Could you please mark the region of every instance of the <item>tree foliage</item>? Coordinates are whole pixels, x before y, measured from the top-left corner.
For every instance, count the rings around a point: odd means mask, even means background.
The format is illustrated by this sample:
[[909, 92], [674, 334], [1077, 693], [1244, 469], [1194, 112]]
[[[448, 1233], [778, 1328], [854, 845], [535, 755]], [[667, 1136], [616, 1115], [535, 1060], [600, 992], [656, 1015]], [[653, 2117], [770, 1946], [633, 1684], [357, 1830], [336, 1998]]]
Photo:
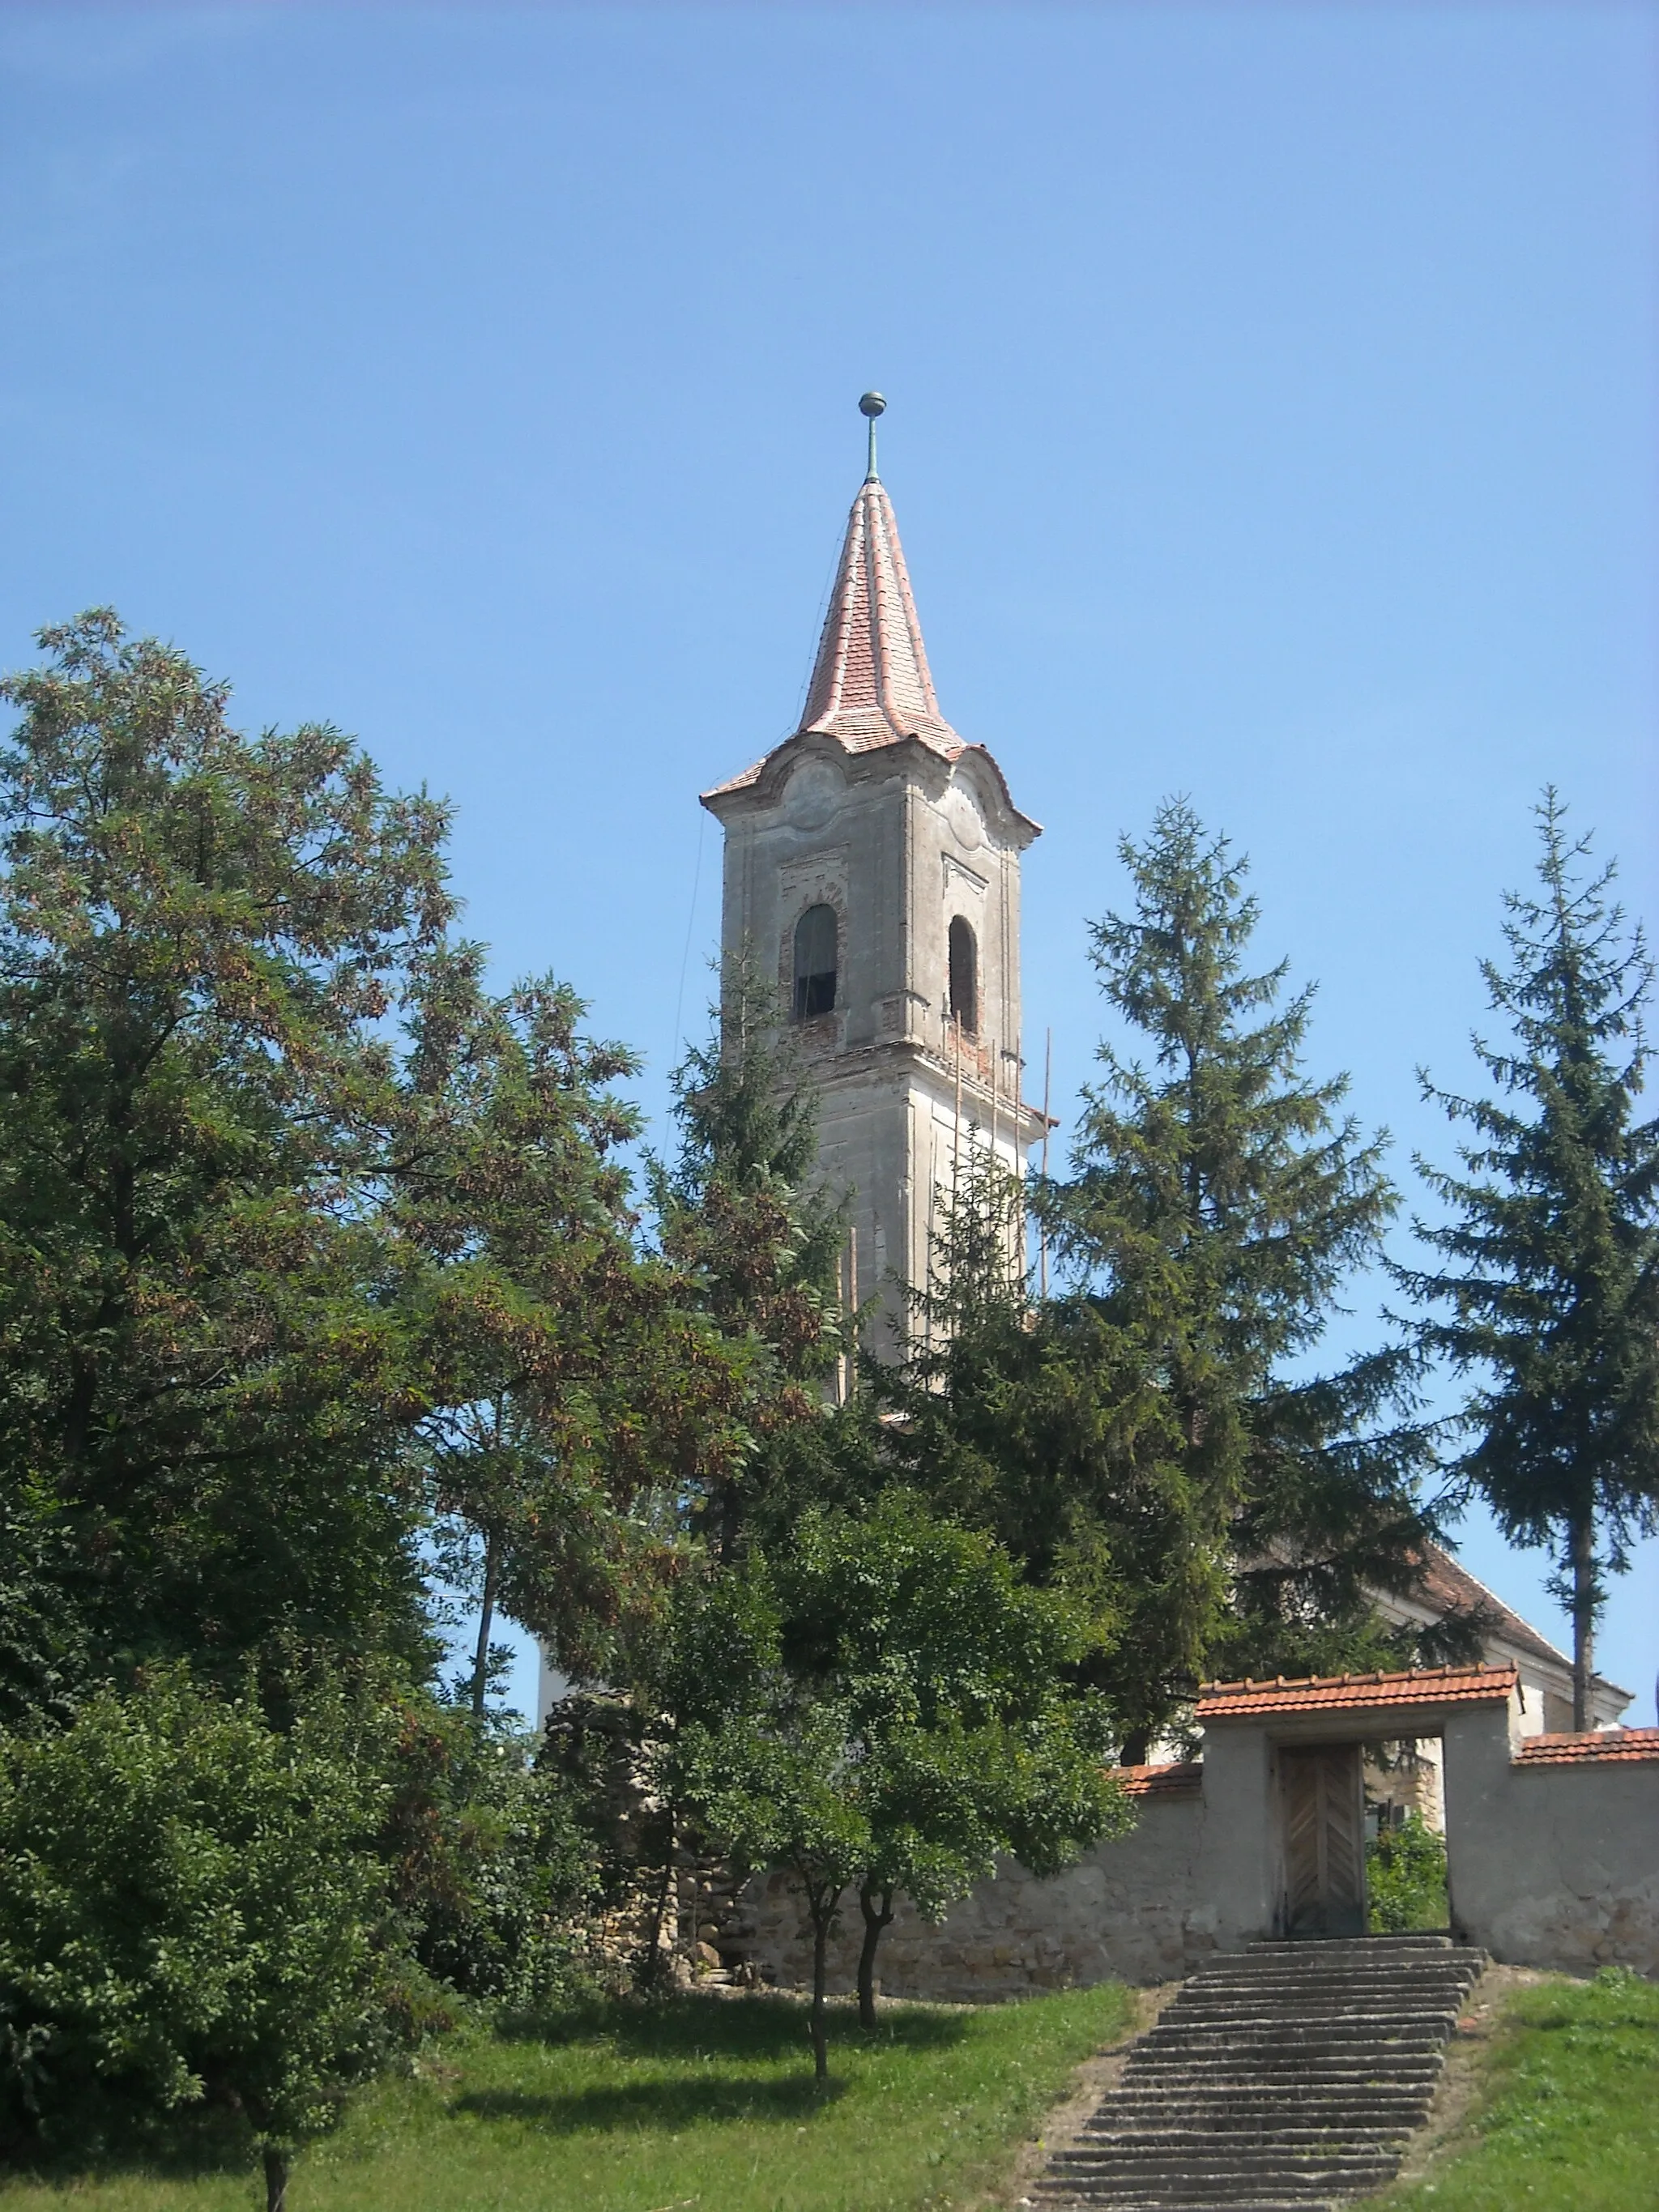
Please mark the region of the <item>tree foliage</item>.
[[176, 1665], [142, 1677], [125, 1697], [104, 1690], [88, 1699], [70, 1730], [0, 1741], [0, 2121], [14, 2143], [87, 2144], [131, 2118], [206, 2104], [239, 2113], [264, 2154], [272, 2203], [279, 2203], [290, 2154], [332, 2124], [346, 2087], [377, 2070], [391, 2051], [405, 1971], [385, 1864], [373, 1846], [383, 1811], [376, 1757], [365, 1758], [345, 1708], [322, 1703], [279, 1735], [248, 1697], [228, 1700], [199, 1688]]
[[739, 1409], [748, 1447], [697, 1468], [685, 1492], [690, 1531], [727, 1563], [755, 1528], [774, 1534], [817, 1487], [824, 1382], [848, 1346], [839, 1282], [844, 1231], [840, 1196], [818, 1175], [816, 1093], [779, 1014], [775, 988], [768, 991], [745, 956], [726, 963], [714, 1036], [688, 1051], [673, 1079], [680, 1143], [676, 1159], [654, 1164], [651, 1188], [663, 1257], [684, 1276], [696, 1309], [714, 1326], [741, 1380]]
[[227, 1661], [272, 1636], [398, 1646], [415, 1662], [422, 1635], [410, 1516], [398, 1491], [398, 1443], [417, 1389], [369, 1218], [384, 1160], [373, 1134], [389, 1067], [373, 1033], [450, 912], [441, 852], [446, 815], [435, 801], [389, 796], [350, 741], [321, 726], [248, 740], [228, 725], [224, 694], [171, 648], [125, 638], [112, 616], [95, 613], [42, 636], [50, 660], [3, 687], [21, 714], [0, 763], [0, 1455], [8, 1510], [56, 1543], [56, 1602], [79, 1622], [93, 1662], [185, 1650]]
[[673, 1792], [746, 1864], [788, 1868], [801, 1883], [815, 1935], [813, 2039], [820, 2079], [826, 2070], [822, 2009], [827, 1940], [845, 1891], [860, 1890], [867, 1928], [860, 1996], [872, 2017], [876, 1944], [899, 1893], [934, 1919], [1010, 1851], [1038, 1873], [1052, 1872], [1123, 1821], [1122, 1802], [1101, 1765], [1107, 1720], [1094, 1701], [1069, 1693], [1063, 1674], [1084, 1640], [1076, 1619], [1059, 1600], [1022, 1586], [1008, 1558], [987, 1537], [932, 1518], [912, 1496], [891, 1492], [864, 1517], [813, 1510], [776, 1559], [754, 1550], [739, 1570], [687, 1587], [661, 1693], [676, 1726], [668, 1765]]
[[1364, 1588], [1408, 1585], [1427, 1527], [1413, 1495], [1413, 1477], [1431, 1457], [1427, 1438], [1410, 1417], [1415, 1362], [1407, 1347], [1389, 1346], [1322, 1376], [1305, 1372], [1349, 1272], [1375, 1261], [1397, 1199], [1382, 1170], [1383, 1137], [1366, 1138], [1342, 1108], [1346, 1077], [1310, 1081], [1303, 1066], [1312, 988], [1283, 999], [1286, 966], [1254, 972], [1246, 963], [1259, 912], [1225, 838], [1210, 836], [1185, 801], [1160, 807], [1149, 841], [1120, 847], [1134, 889], [1132, 908], [1094, 926], [1093, 957], [1109, 1005], [1146, 1046], [1146, 1060], [1101, 1044], [1102, 1081], [1086, 1089], [1070, 1176], [1043, 1194], [1049, 1233], [1083, 1295], [1143, 1362], [1163, 1414], [1139, 1427], [1123, 1473], [1132, 1492], [1146, 1501], [1149, 1577], [1122, 1639], [1138, 1679], [1118, 1691], [1133, 1750], [1170, 1714], [1219, 1649], [1249, 1653], [1261, 1670], [1313, 1624], [1364, 1624]]
[[1471, 1100], [1424, 1086], [1473, 1137], [1460, 1151], [1461, 1175], [1419, 1164], [1446, 1218], [1418, 1229], [1443, 1264], [1400, 1273], [1404, 1284], [1440, 1312], [1424, 1325], [1424, 1341], [1470, 1382], [1463, 1417], [1473, 1440], [1456, 1464], [1463, 1485], [1487, 1502], [1510, 1540], [1554, 1550], [1557, 1589], [1574, 1621], [1574, 1727], [1589, 1727], [1595, 1628], [1605, 1601], [1607, 1573], [1625, 1569], [1632, 1538], [1659, 1526], [1659, 1121], [1635, 1118], [1649, 1053], [1641, 1023], [1653, 975], [1642, 939], [1608, 895], [1614, 868], [1589, 869], [1589, 840], [1568, 837], [1563, 805], [1552, 788], [1540, 805], [1539, 892], [1506, 896], [1508, 964], [1482, 963], [1492, 1006], [1511, 1033], [1504, 1047], [1474, 1040], [1494, 1094]]
[[477, 1602], [481, 1620], [468, 1696], [481, 1712], [489, 1679], [489, 1631], [498, 1607], [538, 1634], [554, 1659], [573, 1672], [599, 1674], [615, 1662], [630, 1620], [653, 1605], [673, 1524], [651, 1501], [714, 1481], [748, 1449], [741, 1367], [698, 1310], [697, 1288], [682, 1268], [637, 1251], [635, 1211], [620, 1150], [638, 1134], [637, 1115], [611, 1088], [635, 1066], [630, 1054], [584, 1035], [582, 1001], [549, 977], [495, 997], [483, 988], [481, 947], [461, 945], [427, 959], [414, 983], [392, 1132], [388, 1231], [395, 1237], [428, 1383], [419, 1446], [450, 1573]]

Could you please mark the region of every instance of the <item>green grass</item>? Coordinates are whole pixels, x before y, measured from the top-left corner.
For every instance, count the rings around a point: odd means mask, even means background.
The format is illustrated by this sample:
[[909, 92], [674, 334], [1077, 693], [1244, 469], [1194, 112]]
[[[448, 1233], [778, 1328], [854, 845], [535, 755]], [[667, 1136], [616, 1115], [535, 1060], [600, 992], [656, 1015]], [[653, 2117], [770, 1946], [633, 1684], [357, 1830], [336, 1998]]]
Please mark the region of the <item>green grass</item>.
[[1511, 1997], [1486, 2063], [1484, 2090], [1465, 2142], [1455, 2143], [1425, 2180], [1397, 2188], [1372, 2201], [1393, 2212], [1651, 2212], [1659, 2201], [1659, 1988], [1627, 1974], [1607, 1971], [1589, 1984], [1553, 1979]]
[[[789, 1999], [685, 1997], [657, 2008], [612, 2008], [545, 2035], [462, 2037], [442, 2047], [419, 2076], [387, 2081], [358, 2102], [338, 2134], [309, 2150], [295, 2168], [289, 2212], [939, 2212], [974, 2203], [1066, 2087], [1072, 2068], [1123, 2030], [1133, 2008], [1128, 1991], [1112, 1984], [1004, 2006], [964, 2008], [890, 2007], [874, 2038], [863, 2039], [848, 2008], [833, 2010], [830, 2094], [814, 2093], [805, 2008]], [[41, 2212], [69, 2203], [87, 2212], [246, 2212], [264, 2202], [251, 2170], [185, 2173], [109, 2172], [0, 2183], [3, 2212]]]

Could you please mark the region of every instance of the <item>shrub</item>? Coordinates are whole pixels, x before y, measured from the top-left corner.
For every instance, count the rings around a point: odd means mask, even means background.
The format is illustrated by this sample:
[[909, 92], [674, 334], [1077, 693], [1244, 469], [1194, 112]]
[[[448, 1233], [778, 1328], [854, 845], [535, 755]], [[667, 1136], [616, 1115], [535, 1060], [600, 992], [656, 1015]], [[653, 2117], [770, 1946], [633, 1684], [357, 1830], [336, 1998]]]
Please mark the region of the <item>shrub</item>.
[[1385, 1934], [1444, 1928], [1448, 1920], [1447, 1857], [1445, 1841], [1414, 1812], [1407, 1814], [1401, 1827], [1383, 1830], [1367, 1847], [1367, 1886], [1371, 1933]]
[[252, 1700], [212, 1696], [176, 1667], [146, 1676], [125, 1696], [106, 1690], [88, 1700], [72, 1728], [31, 1741], [0, 1738], [0, 2130], [17, 2143], [91, 2146], [131, 2124], [202, 2106], [229, 2111], [264, 2154], [269, 2203], [280, 2206], [291, 2153], [333, 2123], [345, 2088], [384, 2065], [412, 1998], [386, 1868], [374, 1846], [386, 1796], [337, 1709], [302, 1713], [288, 1733], [273, 1731]]

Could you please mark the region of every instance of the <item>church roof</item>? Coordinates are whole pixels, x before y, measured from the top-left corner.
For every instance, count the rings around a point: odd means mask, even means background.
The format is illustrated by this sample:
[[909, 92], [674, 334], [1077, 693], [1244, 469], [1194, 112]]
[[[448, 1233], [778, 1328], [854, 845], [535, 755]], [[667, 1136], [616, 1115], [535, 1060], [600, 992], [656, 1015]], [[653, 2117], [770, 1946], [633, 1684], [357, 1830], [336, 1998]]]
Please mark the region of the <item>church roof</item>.
[[915, 735], [952, 759], [962, 749], [962, 742], [939, 713], [891, 502], [881, 482], [872, 477], [865, 481], [853, 506], [800, 725], [801, 732], [815, 731], [838, 736], [851, 751], [865, 750]]
[[[801, 720], [793, 736], [821, 733], [836, 738], [849, 753], [860, 753], [915, 738], [951, 762], [968, 749], [939, 712], [890, 498], [873, 474], [861, 485], [852, 507]], [[704, 796], [713, 798], [753, 785], [765, 763], [763, 760]]]

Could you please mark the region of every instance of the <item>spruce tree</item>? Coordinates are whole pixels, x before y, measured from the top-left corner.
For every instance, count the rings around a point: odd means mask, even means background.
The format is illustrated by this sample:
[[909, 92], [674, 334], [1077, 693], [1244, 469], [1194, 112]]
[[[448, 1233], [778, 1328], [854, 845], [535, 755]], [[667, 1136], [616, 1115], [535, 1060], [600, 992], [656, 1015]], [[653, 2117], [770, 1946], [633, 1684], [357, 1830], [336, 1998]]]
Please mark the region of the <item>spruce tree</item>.
[[1085, 1293], [1033, 1299], [1024, 1265], [1024, 1191], [970, 1131], [953, 1190], [941, 1188], [928, 1282], [912, 1290], [907, 1356], [895, 1365], [866, 1359], [863, 1396], [872, 1452], [885, 1472], [924, 1495], [935, 1510], [994, 1535], [1037, 1587], [1063, 1591], [1087, 1630], [1077, 1667], [1079, 1680], [1105, 1693], [1121, 1741], [1141, 1736], [1164, 1717], [1164, 1702], [1147, 1703], [1146, 1652], [1161, 1643], [1182, 1546], [1182, 1519], [1166, 1492], [1168, 1408], [1134, 1339]]
[[1133, 1488], [1156, 1505], [1158, 1606], [1126, 1661], [1142, 1669], [1141, 1724], [1125, 1748], [1135, 1753], [1222, 1650], [1264, 1668], [1289, 1652], [1331, 1657], [1345, 1636], [1369, 1632], [1365, 1584], [1408, 1587], [1427, 1528], [1413, 1493], [1429, 1446], [1410, 1416], [1414, 1367], [1408, 1348], [1386, 1347], [1325, 1376], [1298, 1370], [1325, 1332], [1347, 1273], [1375, 1261], [1397, 1198], [1382, 1169], [1384, 1135], [1365, 1138], [1343, 1107], [1347, 1078], [1310, 1080], [1303, 1065], [1313, 988], [1283, 997], [1287, 965], [1252, 972], [1246, 962], [1259, 911], [1225, 837], [1210, 836], [1184, 800], [1162, 805], [1147, 842], [1119, 847], [1134, 887], [1132, 909], [1094, 925], [1092, 954], [1109, 1005], [1146, 1040], [1145, 1062], [1102, 1043], [1103, 1080], [1087, 1089], [1070, 1177], [1045, 1195], [1051, 1237], [1104, 1321], [1136, 1344], [1164, 1410], [1162, 1425], [1142, 1425]]
[[686, 1279], [689, 1304], [714, 1328], [739, 1375], [739, 1412], [750, 1442], [746, 1460], [724, 1455], [682, 1483], [693, 1529], [720, 1560], [730, 1562], [758, 1516], [772, 1527], [788, 1516], [798, 1492], [814, 1492], [827, 1381], [848, 1345], [839, 1282], [844, 1235], [840, 1201], [817, 1173], [817, 1096], [781, 1016], [776, 995], [741, 955], [726, 963], [714, 1030], [706, 1043], [690, 1048], [673, 1077], [680, 1145], [673, 1164], [653, 1163], [650, 1184], [662, 1257]]
[[1508, 964], [1481, 963], [1492, 1007], [1509, 1025], [1507, 1047], [1474, 1039], [1495, 1095], [1474, 1100], [1440, 1091], [1424, 1076], [1425, 1092], [1474, 1134], [1460, 1150], [1461, 1175], [1417, 1163], [1448, 1218], [1418, 1230], [1444, 1264], [1401, 1275], [1413, 1293], [1446, 1315], [1424, 1324], [1423, 1341], [1472, 1380], [1463, 1416], [1474, 1439], [1456, 1470], [1512, 1540], [1554, 1551], [1556, 1589], [1573, 1619], [1574, 1728], [1589, 1727], [1595, 1638], [1609, 1574], [1626, 1568], [1632, 1539], [1659, 1526], [1659, 1121], [1634, 1119], [1648, 1055], [1641, 1020], [1653, 977], [1642, 935], [1608, 895], [1615, 865], [1589, 872], [1590, 838], [1569, 839], [1561, 800], [1550, 787], [1537, 809], [1540, 842], [1536, 895], [1506, 894]]

